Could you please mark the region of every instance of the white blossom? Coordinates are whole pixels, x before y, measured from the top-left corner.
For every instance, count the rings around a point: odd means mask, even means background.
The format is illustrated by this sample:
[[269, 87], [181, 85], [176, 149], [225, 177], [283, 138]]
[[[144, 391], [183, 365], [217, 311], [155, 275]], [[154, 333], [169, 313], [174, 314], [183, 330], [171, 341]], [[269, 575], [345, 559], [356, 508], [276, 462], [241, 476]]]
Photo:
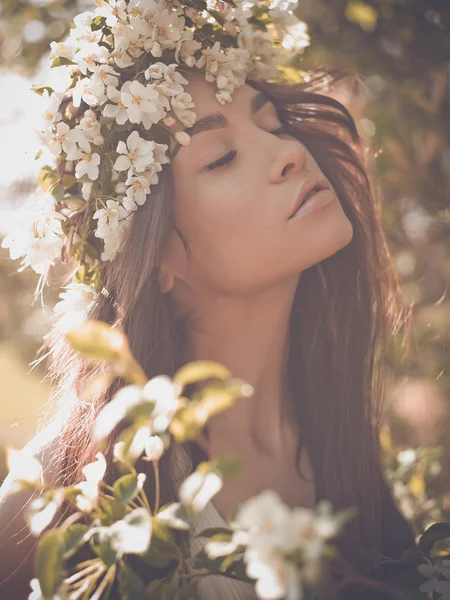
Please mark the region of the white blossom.
[[28, 452], [22, 450], [19, 451], [9, 448], [7, 450], [7, 462], [10, 475], [17, 483], [14, 487], [19, 490], [22, 486], [40, 486], [43, 481], [42, 467], [40, 461]]
[[[40, 586], [39, 581], [36, 577], [30, 580], [31, 593], [28, 597], [28, 600], [44, 600]], [[64, 584], [62, 584], [58, 589], [56, 593], [52, 596], [52, 600], [68, 600], [68, 596]]]
[[153, 378], [142, 388], [135, 385], [128, 385], [118, 391], [111, 400], [99, 413], [94, 425], [92, 434], [95, 441], [100, 441], [108, 437], [114, 429], [126, 416], [131, 409], [140, 404], [147, 404], [149, 416], [151, 420], [151, 431], [147, 437], [155, 433], [164, 433], [178, 407], [178, 396], [180, 392], [179, 385], [174, 383], [168, 376], [161, 375]]
[[136, 176], [128, 177], [125, 183], [127, 187], [126, 194], [130, 202], [135, 203], [140, 206], [143, 205], [146, 199], [146, 195], [150, 193], [150, 185], [146, 178], [143, 176], [134, 175]]
[[189, 127], [193, 126], [197, 118], [196, 113], [188, 109], [195, 107], [195, 105], [192, 101], [192, 96], [186, 92], [182, 92], [176, 96], [172, 97], [170, 101], [173, 110], [177, 118], [182, 122], [184, 126]]
[[101, 82], [105, 89], [109, 86], [117, 87], [118, 83], [118, 79], [119, 73], [114, 70], [112, 66], [105, 64], [100, 64], [92, 67], [91, 71], [92, 73], [91, 77], [94, 82]]
[[77, 131], [81, 131], [83, 136], [90, 142], [91, 142], [95, 145], [100, 146], [104, 141], [103, 137], [101, 133], [101, 129], [100, 122], [97, 120], [95, 112], [89, 109], [84, 113], [84, 116], [77, 127]]
[[121, 99], [121, 95], [120, 91], [110, 84], [106, 89], [106, 94], [108, 98], [113, 104], [106, 104], [103, 109], [103, 115], [108, 118], [114, 118], [119, 125], [124, 124], [128, 119], [128, 115], [126, 107], [123, 103]]
[[93, 440], [97, 442], [106, 439], [115, 428], [125, 417], [129, 409], [137, 405], [142, 399], [142, 389], [135, 385], [129, 385], [118, 390], [110, 402], [103, 407], [99, 413], [95, 421], [92, 433]]
[[154, 402], [154, 407], [152, 415], [153, 420], [152, 425], [153, 432], [159, 434], [164, 432], [168, 427], [178, 407], [178, 398], [180, 391], [179, 385], [174, 383], [169, 376], [161, 375], [153, 378], [147, 382], [143, 389], [143, 396], [148, 401]]
[[46, 101], [46, 108], [42, 115], [42, 120], [43, 122], [42, 129], [46, 129], [52, 124], [61, 120], [62, 120], [62, 115], [59, 110], [64, 94], [60, 92], [53, 92], [50, 96], [46, 90], [43, 97]]
[[189, 30], [184, 30], [182, 33], [182, 37], [176, 42], [175, 51], [175, 58], [178, 63], [180, 63], [180, 59], [189, 67], [194, 67], [196, 63], [194, 56], [197, 51], [201, 48], [201, 43], [193, 39], [194, 33]]
[[89, 512], [93, 510], [96, 505], [98, 496], [98, 488], [99, 484], [102, 480], [106, 470], [106, 461], [104, 455], [100, 452], [96, 454], [96, 461], [88, 464], [82, 469], [82, 472], [85, 477], [86, 481], [80, 483], [75, 485], [75, 488], [81, 490], [81, 493], [74, 498], [78, 509], [84, 512]]
[[301, 600], [303, 593], [299, 570], [293, 564], [278, 557], [263, 547], [248, 549], [245, 556], [246, 568], [246, 572], [249, 577], [256, 580], [255, 589], [256, 595], [262, 600]]
[[139, 38], [139, 33], [136, 29], [132, 29], [128, 24], [113, 26], [114, 40], [114, 49], [111, 55], [119, 68], [127, 68], [134, 64], [134, 58], [138, 58], [143, 52], [142, 48], [138, 47], [137, 43]]
[[164, 453], [165, 448], [163, 440], [158, 436], [150, 436], [145, 443], [145, 454], [148, 459], [152, 461], [158, 461]]
[[92, 190], [93, 183], [91, 180], [90, 182], [86, 182], [82, 183], [81, 194], [84, 200], [89, 201]]
[[185, 132], [175, 132], [174, 134], [176, 141], [182, 145], [190, 145], [190, 141], [191, 139], [189, 135]]
[[[136, 80], [130, 82], [128, 81], [123, 84], [120, 94], [122, 104], [125, 106], [128, 118], [131, 123], [142, 123], [145, 117], [151, 118], [151, 114], [157, 112], [156, 102], [159, 98], [159, 94], [151, 84], [145, 86]], [[157, 122], [159, 118], [154, 121], [152, 122]]]
[[132, 170], [132, 172], [143, 172], [154, 160], [153, 154], [154, 142], [145, 139], [140, 137], [138, 131], [133, 131], [128, 137], [126, 143], [120, 140], [117, 146], [117, 151], [120, 155], [115, 162], [114, 167], [117, 171]]
[[16, 224], [2, 241], [2, 248], [9, 248], [11, 259], [23, 258], [20, 271], [29, 266], [37, 273], [43, 274], [53, 265], [60, 254], [65, 238], [61, 225], [65, 217], [55, 210], [55, 200], [48, 192], [39, 196], [33, 196], [19, 212]]
[[76, 15], [73, 20], [75, 27], [71, 30], [66, 42], [73, 44], [79, 47], [83, 45], [83, 43], [98, 43], [102, 36], [102, 30], [92, 30], [91, 26], [94, 19], [97, 16], [95, 12], [91, 11], [86, 11]]
[[97, 180], [99, 173], [100, 155], [97, 153], [92, 151], [90, 142], [86, 138], [80, 137], [77, 141], [77, 146], [69, 152], [67, 159], [73, 161], [78, 161], [75, 167], [75, 175], [78, 179], [86, 175], [92, 180]]
[[189, 530], [190, 526], [188, 522], [177, 515], [182, 507], [180, 502], [176, 502], [171, 504], [158, 513], [156, 517], [160, 522], [166, 525], [175, 529], [182, 530]]
[[96, 237], [105, 238], [111, 231], [116, 229], [119, 225], [119, 220], [128, 216], [124, 208], [117, 201], [111, 200], [107, 200], [105, 208], [98, 209], [94, 214], [93, 218], [98, 220], [96, 232]]
[[106, 63], [109, 57], [109, 51], [105, 46], [101, 46], [96, 42], [84, 42], [81, 46], [77, 53], [75, 54], [74, 59], [82, 73], [86, 75], [88, 70], [93, 71], [96, 67], [98, 63]]
[[122, 520], [114, 522], [111, 526], [104, 529], [111, 547], [115, 552], [117, 557], [119, 558], [128, 553], [137, 554], [145, 552], [150, 546], [152, 534], [152, 521], [149, 512], [144, 508], [137, 508], [128, 513]]
[[64, 491], [61, 489], [57, 489], [48, 497], [43, 495], [31, 501], [24, 509], [24, 517], [32, 534], [38, 537], [46, 527], [51, 523], [64, 500]]
[[107, 2], [104, 0], [96, 0], [97, 8], [96, 6], [95, 13], [104, 17], [105, 17], [107, 26], [112, 27], [117, 24], [118, 21], [126, 21], [127, 19], [126, 9], [127, 7], [125, 0], [110, 0]]
[[206, 506], [214, 495], [215, 495], [223, 488], [223, 481], [219, 474], [214, 472], [203, 473], [196, 471], [190, 475], [184, 480], [179, 489], [179, 498], [182, 505], [190, 507], [196, 515], [200, 513]]
[[73, 104], [75, 107], [79, 107], [82, 100], [90, 106], [96, 106], [104, 102], [106, 98], [105, 91], [105, 87], [102, 81], [98, 78], [94, 80], [90, 77], [85, 77], [78, 80], [72, 92]]
[[76, 129], [72, 129], [64, 122], [58, 122], [55, 126], [55, 130], [46, 144], [51, 152], [56, 156], [60, 155], [62, 151], [68, 153], [75, 148], [76, 143], [80, 136]]
[[[450, 594], [450, 560], [446, 559], [443, 560], [438, 558], [433, 562], [425, 556], [426, 563], [418, 566], [417, 568], [421, 575], [427, 578], [428, 580], [419, 586], [419, 592], [435, 592], [443, 595], [446, 599]], [[445, 580], [439, 578], [440, 574], [444, 576]]]
[[172, 49], [175, 45], [182, 37], [182, 33], [185, 28], [185, 17], [176, 11], [170, 12], [165, 8], [155, 12], [152, 19], [152, 23], [156, 30], [152, 34], [153, 40], [153, 44], [145, 46], [145, 49], [150, 52], [153, 56], [158, 57], [162, 55], [162, 50], [169, 48]]
[[67, 285], [64, 290], [59, 296], [61, 300], [55, 305], [54, 310], [59, 316], [57, 327], [59, 331], [67, 332], [83, 323], [94, 304], [98, 294], [94, 288], [82, 283], [76, 283], [74, 282]]
[[54, 60], [55, 58], [62, 57], [72, 61], [76, 50], [77, 50], [76, 46], [68, 44], [64, 42], [58, 42], [54, 41], [50, 43], [51, 51], [49, 58], [50, 60]]

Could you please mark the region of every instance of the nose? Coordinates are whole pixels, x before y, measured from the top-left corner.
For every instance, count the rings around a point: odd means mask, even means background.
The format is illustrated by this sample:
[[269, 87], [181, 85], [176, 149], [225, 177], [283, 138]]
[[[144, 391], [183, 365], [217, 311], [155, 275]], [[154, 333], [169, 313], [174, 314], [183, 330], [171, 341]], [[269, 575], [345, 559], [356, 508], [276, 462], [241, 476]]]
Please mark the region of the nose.
[[283, 140], [283, 142], [280, 146], [279, 152], [272, 164], [269, 171], [270, 181], [274, 183], [282, 182], [302, 169], [304, 165], [306, 157], [306, 147], [298, 141], [290, 140]]

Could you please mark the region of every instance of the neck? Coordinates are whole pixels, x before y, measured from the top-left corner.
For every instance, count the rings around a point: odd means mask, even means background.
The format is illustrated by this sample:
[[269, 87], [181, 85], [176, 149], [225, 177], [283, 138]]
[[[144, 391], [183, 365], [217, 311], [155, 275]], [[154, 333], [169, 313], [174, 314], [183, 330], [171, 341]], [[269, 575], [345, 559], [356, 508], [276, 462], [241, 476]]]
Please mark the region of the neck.
[[251, 298], [235, 297], [203, 299], [201, 317], [191, 321], [188, 339], [188, 362], [196, 360], [213, 360], [225, 365], [235, 377], [241, 378], [253, 386], [254, 392], [250, 398], [239, 398], [230, 409], [213, 417], [208, 424], [209, 439], [235, 432], [245, 435], [252, 433], [259, 445], [272, 454], [284, 454], [290, 431], [294, 429], [289, 410], [290, 402], [287, 367], [289, 347], [289, 326], [293, 300], [298, 279], [291, 281]]

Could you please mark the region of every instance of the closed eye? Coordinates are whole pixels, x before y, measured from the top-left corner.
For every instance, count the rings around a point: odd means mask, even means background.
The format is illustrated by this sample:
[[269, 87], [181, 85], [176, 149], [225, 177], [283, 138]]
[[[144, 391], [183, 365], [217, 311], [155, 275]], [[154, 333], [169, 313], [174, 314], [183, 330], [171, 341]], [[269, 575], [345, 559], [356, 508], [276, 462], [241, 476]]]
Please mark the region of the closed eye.
[[[213, 162], [206, 166], [200, 173], [205, 173], [210, 171], [221, 167], [229, 163], [234, 159], [237, 154], [237, 151], [230, 151], [228, 154]], [[276, 130], [277, 131], [269, 132], [274, 135], [291, 134], [287, 130], [285, 126], [283, 126]]]

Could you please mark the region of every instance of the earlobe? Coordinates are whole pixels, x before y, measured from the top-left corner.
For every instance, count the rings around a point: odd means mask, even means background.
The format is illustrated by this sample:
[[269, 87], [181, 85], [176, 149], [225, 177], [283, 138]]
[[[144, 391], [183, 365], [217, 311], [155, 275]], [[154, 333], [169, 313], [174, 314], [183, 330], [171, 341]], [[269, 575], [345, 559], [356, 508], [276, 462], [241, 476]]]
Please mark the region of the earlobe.
[[168, 273], [165, 272], [160, 269], [158, 275], [159, 283], [162, 295], [163, 294], [170, 292], [173, 288], [174, 282], [174, 278], [172, 274]]

